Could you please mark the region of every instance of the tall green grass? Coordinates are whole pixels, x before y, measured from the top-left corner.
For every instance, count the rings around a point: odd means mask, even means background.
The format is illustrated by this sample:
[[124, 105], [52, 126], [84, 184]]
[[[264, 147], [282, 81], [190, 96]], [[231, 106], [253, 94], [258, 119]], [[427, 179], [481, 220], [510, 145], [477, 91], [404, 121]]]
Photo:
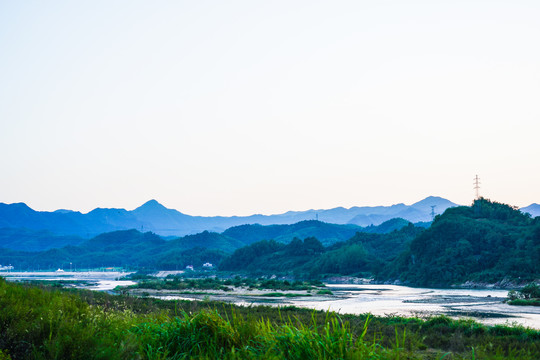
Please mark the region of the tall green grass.
[[263, 359], [540, 359], [540, 331], [525, 328], [502, 326], [488, 327], [469, 320], [452, 320], [446, 317], [437, 317], [424, 321], [416, 318], [357, 316], [307, 310], [285, 307], [278, 309], [265, 306], [241, 307], [210, 302], [173, 302], [122, 296], [114, 296], [103, 293], [8, 283], [0, 279], [0, 359]]

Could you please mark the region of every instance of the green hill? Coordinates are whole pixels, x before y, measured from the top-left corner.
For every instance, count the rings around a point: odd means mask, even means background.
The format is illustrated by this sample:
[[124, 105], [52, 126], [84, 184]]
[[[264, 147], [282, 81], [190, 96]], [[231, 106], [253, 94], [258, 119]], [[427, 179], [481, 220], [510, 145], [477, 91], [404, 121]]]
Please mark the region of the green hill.
[[274, 240], [263, 240], [239, 249], [222, 261], [219, 268], [225, 271], [243, 271], [253, 273], [268, 273], [293, 274], [310, 277], [328, 274], [355, 275], [366, 275], [380, 272], [388, 263], [405, 250], [411, 240], [425, 229], [410, 224], [402, 228], [386, 234], [368, 233], [357, 233], [345, 242], [339, 242], [325, 248], [317, 238], [309, 237], [303, 240], [296, 238], [287, 244], [281, 243]]
[[421, 286], [445, 286], [472, 281], [494, 283], [504, 279], [534, 280], [540, 277], [540, 218], [533, 219], [529, 216], [510, 206], [480, 198], [470, 207], [459, 207], [448, 209], [443, 215], [437, 216], [431, 226], [412, 241], [409, 249], [379, 275], [382, 280], [396, 278], [406, 283]]
[[[71, 264], [73, 268], [89, 268], [114, 266], [151, 268], [167, 270], [181, 269], [188, 265], [199, 267], [206, 262], [217, 264], [228, 255], [239, 248], [240, 260], [237, 255], [225, 262], [223, 269], [239, 271], [280, 272], [291, 272], [313, 275], [324, 273], [351, 274], [369, 271], [377, 272], [400, 252], [416, 233], [423, 230], [398, 218], [377, 226], [364, 229], [370, 233], [357, 232], [363, 229], [354, 225], [342, 225], [330, 224], [318, 221], [304, 221], [291, 225], [248, 225], [233, 227], [221, 234], [207, 231], [167, 241], [152, 232], [142, 233], [136, 230], [124, 230], [101, 234], [76, 246], [67, 246], [39, 252], [25, 252], [6, 249], [0, 249], [0, 264], [11, 264], [18, 269], [25, 270], [67, 268]], [[274, 254], [260, 253], [262, 240], [262, 244], [270, 243]], [[382, 234], [377, 233], [399, 228], [406, 224], [410, 224], [400, 230]]]
[[364, 229], [356, 225], [346, 225], [334, 224], [313, 220], [307, 220], [289, 225], [267, 225], [265, 226], [257, 224], [236, 226], [228, 229], [221, 234], [238, 240], [246, 245], [262, 240], [274, 240], [284, 243], [288, 243], [295, 238], [317, 237], [323, 244], [328, 245], [341, 241], [347, 240], [359, 231]]
[[86, 240], [78, 236], [66, 235], [57, 235], [47, 230], [35, 230], [24, 228], [0, 228], [0, 248], [4, 248], [22, 251], [42, 251], [54, 248], [58, 248], [70, 245], [78, 245]]
[[215, 232], [204, 231], [204, 232], [192, 235], [189, 235], [169, 241], [165, 247], [185, 250], [197, 247], [221, 250], [227, 252], [231, 252], [236, 249], [245, 245], [242, 241], [228, 236], [224, 234], [215, 233]]
[[526, 282], [540, 278], [540, 217], [533, 218], [512, 207], [480, 198], [472, 206], [451, 208], [436, 217], [430, 227], [416, 226], [401, 219], [394, 219], [375, 227], [361, 228], [354, 226], [329, 224], [317, 221], [304, 221], [291, 225], [248, 225], [233, 227], [220, 234], [207, 231], [167, 241], [152, 232], [142, 233], [135, 230], [118, 231], [102, 234], [75, 246], [69, 246], [38, 252], [25, 252], [0, 248], [0, 264], [10, 264], [21, 270], [68, 268], [71, 262], [75, 269], [108, 266], [141, 267], [166, 270], [180, 269], [188, 265], [199, 267], [206, 262], [219, 265], [219, 270], [248, 272], [262, 274], [274, 273], [314, 277], [328, 274], [365, 276], [374, 275], [379, 282], [399, 280], [406, 284], [418, 286], [445, 287], [470, 281], [482, 283], [496, 283], [503, 280]]
[[[136, 230], [126, 230], [101, 234], [77, 246], [71, 246], [39, 252], [25, 252], [6, 249], [0, 249], [0, 264], [12, 264], [17, 269], [26, 270], [68, 268], [71, 262], [74, 268], [89, 268], [114, 266], [133, 267], [146, 267], [159, 268], [164, 270], [181, 268], [187, 265], [201, 266], [206, 261], [218, 263], [225, 254], [218, 246], [222, 235], [207, 232], [192, 236], [169, 241], [164, 240], [152, 232], [142, 233]], [[193, 240], [188, 246], [188, 240]], [[206, 247], [216, 247], [211, 250]]]

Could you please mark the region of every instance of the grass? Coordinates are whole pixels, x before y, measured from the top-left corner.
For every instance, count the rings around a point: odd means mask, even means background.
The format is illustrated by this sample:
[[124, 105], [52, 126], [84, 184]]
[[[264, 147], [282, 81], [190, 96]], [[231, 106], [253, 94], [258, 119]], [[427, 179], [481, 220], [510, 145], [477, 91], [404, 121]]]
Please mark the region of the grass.
[[510, 305], [525, 306], [540, 306], [540, 286], [533, 282], [525, 286], [521, 289], [517, 291], [511, 290], [508, 294], [506, 302]]
[[164, 279], [160, 279], [146, 275], [131, 274], [125, 279], [134, 279], [141, 280], [136, 284], [123, 288], [126, 289], [143, 289], [166, 290], [178, 290], [193, 289], [212, 290], [233, 291], [232, 287], [265, 290], [263, 289], [287, 291], [315, 290], [326, 286], [319, 281], [307, 281], [309, 282], [296, 281], [290, 282], [286, 280], [270, 279], [261, 278], [257, 279], [236, 277], [229, 279], [210, 278], [208, 277], [200, 279], [186, 278], [179, 276], [169, 276]]
[[332, 291], [327, 289], [325, 289], [317, 291], [317, 294], [322, 295], [333, 295]]
[[540, 299], [516, 299], [514, 300], [510, 300], [506, 302], [510, 305], [525, 306], [540, 306]]
[[486, 326], [470, 320], [455, 320], [442, 316], [425, 320], [393, 316], [383, 317], [345, 315], [290, 307], [274, 308], [267, 306], [242, 307], [215, 302], [166, 301], [157, 299], [128, 296], [117, 296], [85, 290], [61, 289], [40, 285], [7, 283], [0, 278], [0, 359], [138, 359], [389, 359], [540, 359], [540, 331], [516, 326]]

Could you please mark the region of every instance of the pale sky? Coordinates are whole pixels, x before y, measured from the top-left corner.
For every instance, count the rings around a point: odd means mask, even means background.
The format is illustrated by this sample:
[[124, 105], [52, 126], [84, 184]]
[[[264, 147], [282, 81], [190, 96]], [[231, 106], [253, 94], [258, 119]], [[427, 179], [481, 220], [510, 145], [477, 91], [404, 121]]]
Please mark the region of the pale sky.
[[289, 210], [412, 203], [432, 194], [463, 204], [470, 204], [474, 196], [473, 179], [477, 173], [482, 181], [481, 194], [490, 199], [522, 207], [540, 200], [540, 1], [401, 1], [132, 1], [0, 1], [0, 203], [24, 202], [36, 210], [72, 209], [86, 212], [97, 207], [135, 208], [151, 198], [190, 215], [239, 215], [280, 213]]

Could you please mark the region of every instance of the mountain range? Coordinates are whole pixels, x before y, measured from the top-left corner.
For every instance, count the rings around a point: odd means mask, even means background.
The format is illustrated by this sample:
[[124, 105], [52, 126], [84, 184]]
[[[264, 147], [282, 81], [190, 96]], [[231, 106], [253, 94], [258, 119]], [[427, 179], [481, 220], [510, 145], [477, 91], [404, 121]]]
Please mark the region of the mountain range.
[[301, 211], [290, 211], [282, 214], [270, 215], [233, 216], [229, 217], [220, 216], [208, 217], [186, 215], [174, 209], [169, 209], [152, 199], [134, 210], [107, 208], [97, 208], [85, 214], [76, 211], [62, 210], [51, 212], [35, 211], [23, 203], [6, 204], [0, 202], [0, 228], [14, 228], [44, 231], [63, 236], [77, 236], [88, 239], [102, 233], [120, 230], [136, 229], [143, 232], [150, 231], [162, 236], [181, 236], [199, 233], [205, 231], [222, 232], [231, 227], [248, 224], [272, 225], [293, 224], [301, 221], [318, 219], [323, 222], [338, 224], [350, 224], [364, 227], [372, 225], [376, 226], [394, 218], [401, 218], [414, 223], [432, 221], [431, 207], [435, 206], [435, 214], [442, 214], [447, 208], [457, 206], [454, 202], [439, 197], [430, 196], [411, 205], [399, 204], [388, 206], [338, 208]]
[[[409, 221], [401, 219], [393, 219], [380, 225], [363, 228], [356, 225], [348, 225], [332, 224], [314, 220], [310, 220], [288, 225], [269, 225], [265, 226], [257, 224], [232, 227], [221, 233], [205, 231], [197, 234], [183, 236], [167, 241], [152, 232], [142, 233], [134, 229], [104, 233], [90, 239], [84, 239], [77, 237], [59, 236], [48, 238], [49, 233], [27, 231], [26, 236], [18, 241], [10, 241], [9, 232], [3, 236], [0, 228], [0, 264], [10, 264], [19, 269], [54, 269], [71, 263], [80, 268], [107, 266], [151, 266], [164, 269], [176, 269], [180, 263], [183, 267], [189, 264], [199, 266], [208, 261], [217, 263], [226, 255], [239, 248], [264, 240], [274, 240], [285, 245], [298, 238], [316, 237], [327, 246], [348, 240], [360, 231], [373, 234], [388, 233], [410, 225]], [[37, 238], [31, 236], [36, 234]]]
[[[395, 218], [377, 226], [362, 227], [350, 224], [334, 224], [313, 220], [308, 220], [288, 225], [271, 225], [249, 224], [232, 227], [220, 233], [206, 231], [196, 234], [179, 237], [160, 237], [164, 242], [168, 242], [172, 248], [184, 250], [197, 247], [217, 249], [227, 252], [257, 241], [270, 239], [287, 244], [294, 238], [316, 237], [325, 245], [329, 245], [346, 240], [358, 232], [383, 234], [398, 230], [409, 224], [407, 220]], [[91, 244], [93, 240], [71, 235], [56, 235], [46, 230], [32, 230], [21, 228], [0, 228], [0, 258], [3, 249], [15, 251], [38, 252], [67, 247], [74, 247], [85, 244]], [[133, 229], [116, 231], [114, 233], [123, 233], [133, 231], [141, 233]], [[429, 223], [416, 223], [421, 227], [427, 227]], [[97, 237], [111, 233], [113, 232], [99, 234]]]

